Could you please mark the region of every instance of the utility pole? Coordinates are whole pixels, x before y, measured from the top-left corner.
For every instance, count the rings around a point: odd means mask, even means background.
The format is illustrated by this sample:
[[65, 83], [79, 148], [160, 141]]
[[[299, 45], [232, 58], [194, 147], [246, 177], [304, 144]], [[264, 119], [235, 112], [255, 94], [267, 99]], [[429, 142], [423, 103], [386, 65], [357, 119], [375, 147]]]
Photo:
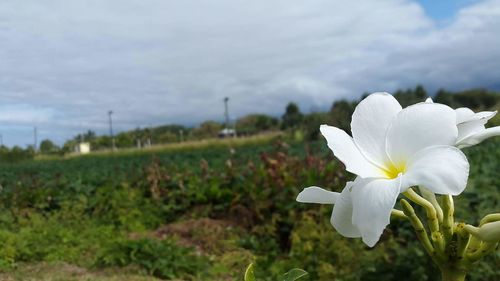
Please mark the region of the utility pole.
[[235, 119], [234, 118], [233, 127], [234, 133], [233, 134], [233, 138], [237, 138], [236, 127], [237, 120]]
[[37, 132], [37, 128], [35, 125], [34, 130], [34, 149], [35, 153], [37, 152], [38, 140]]
[[113, 133], [112, 120], [112, 116], [113, 112], [111, 109], [109, 112], [108, 110], [109, 122], [109, 131], [112, 142], [112, 149], [114, 152], [115, 148], [115, 141]]
[[227, 97], [224, 98], [225, 108], [225, 128], [228, 129], [229, 129], [229, 119], [228, 104], [229, 98]]
[[153, 126], [150, 122], [148, 129], [148, 133], [147, 146], [150, 147], [152, 146], [152, 140], [151, 142], [152, 136], [152, 132]]

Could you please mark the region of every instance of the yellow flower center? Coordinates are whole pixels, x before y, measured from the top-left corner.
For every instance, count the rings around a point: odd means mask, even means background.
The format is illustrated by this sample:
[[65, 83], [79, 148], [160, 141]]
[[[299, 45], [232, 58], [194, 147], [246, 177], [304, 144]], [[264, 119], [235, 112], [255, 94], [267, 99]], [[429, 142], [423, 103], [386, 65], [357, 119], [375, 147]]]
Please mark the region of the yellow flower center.
[[383, 170], [384, 175], [388, 178], [391, 179], [397, 178], [399, 174], [407, 172], [406, 171], [406, 163], [401, 163], [395, 164], [391, 162], [385, 164], [386, 169]]

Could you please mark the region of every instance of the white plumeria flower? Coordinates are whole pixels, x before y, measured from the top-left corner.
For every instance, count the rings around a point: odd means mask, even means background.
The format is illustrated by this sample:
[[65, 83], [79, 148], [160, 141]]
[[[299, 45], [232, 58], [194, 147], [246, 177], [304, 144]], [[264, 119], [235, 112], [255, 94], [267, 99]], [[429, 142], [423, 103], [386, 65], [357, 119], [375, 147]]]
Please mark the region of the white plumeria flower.
[[332, 126], [322, 125], [320, 129], [334, 155], [345, 164], [346, 170], [358, 175], [354, 182], [349, 182], [341, 193], [327, 191], [317, 187], [306, 188], [297, 196], [297, 201], [307, 203], [334, 204], [331, 222], [334, 227], [341, 235], [352, 238], [361, 237], [364, 243], [373, 248], [390, 220], [390, 215], [399, 194], [413, 186], [422, 185], [435, 193], [457, 195], [463, 191], [467, 183], [469, 164], [464, 154], [454, 146], [458, 133], [455, 112], [450, 108], [441, 104], [420, 103], [403, 109], [393, 96], [386, 93], [374, 93], [359, 103], [352, 117], [351, 127], [353, 138], [344, 131]]
[[[456, 114], [456, 122], [458, 129], [457, 139], [455, 145], [460, 148], [464, 148], [478, 144], [488, 138], [496, 136], [500, 136], [500, 126], [488, 128], [484, 127], [486, 123], [497, 114], [497, 111], [486, 111], [475, 113], [470, 109], [465, 107], [463, 108], [459, 108], [455, 110]], [[433, 103], [433, 99], [429, 98], [425, 101], [428, 103]]]

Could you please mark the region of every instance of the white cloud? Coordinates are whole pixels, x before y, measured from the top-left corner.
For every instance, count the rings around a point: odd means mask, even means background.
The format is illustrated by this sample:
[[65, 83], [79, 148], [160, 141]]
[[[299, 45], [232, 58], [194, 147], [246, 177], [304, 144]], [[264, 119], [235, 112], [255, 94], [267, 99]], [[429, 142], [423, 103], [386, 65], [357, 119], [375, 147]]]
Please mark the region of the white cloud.
[[38, 108], [33, 106], [29, 104], [16, 104], [14, 105], [0, 105], [0, 123], [3, 125], [24, 125], [31, 126], [39, 122], [42, 123], [50, 122], [56, 115], [54, 111], [49, 108]]
[[[463, 9], [445, 26], [438, 25], [428, 17], [417, 3], [409, 0], [364, 1], [300, 1], [278, 0], [259, 1], [227, 0], [199, 1], [192, 0], [166, 1], [19, 1], [0, 1], [0, 103], [6, 113], [11, 108], [43, 113], [43, 118], [31, 116], [19, 118], [16, 125], [25, 126], [28, 119], [35, 118], [48, 137], [61, 141], [79, 131], [94, 129], [104, 133], [107, 127], [106, 111], [113, 108], [117, 128], [122, 129], [173, 122], [189, 124], [208, 119], [222, 119], [222, 97], [230, 96], [233, 115], [241, 115], [256, 111], [279, 115], [288, 101], [298, 101], [306, 111], [310, 108], [328, 108], [334, 99], [342, 97], [356, 97], [366, 91], [393, 90], [422, 83], [434, 89], [440, 87], [455, 89], [480, 86], [499, 87], [500, 68], [495, 64], [500, 60], [500, 1], [483, 1]], [[11, 115], [9, 121], [0, 118], [1, 126], [12, 126], [18, 115]], [[26, 142], [12, 137], [13, 142]]]

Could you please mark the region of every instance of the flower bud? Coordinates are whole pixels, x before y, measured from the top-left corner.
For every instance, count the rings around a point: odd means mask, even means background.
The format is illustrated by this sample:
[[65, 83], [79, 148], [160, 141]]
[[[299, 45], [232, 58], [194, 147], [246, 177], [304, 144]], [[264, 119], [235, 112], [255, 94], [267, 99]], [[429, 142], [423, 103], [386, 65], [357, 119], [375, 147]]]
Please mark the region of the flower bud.
[[467, 225], [464, 227], [467, 232], [483, 241], [488, 242], [496, 242], [500, 241], [500, 221], [497, 221], [493, 222], [487, 223], [478, 228], [470, 225]]

